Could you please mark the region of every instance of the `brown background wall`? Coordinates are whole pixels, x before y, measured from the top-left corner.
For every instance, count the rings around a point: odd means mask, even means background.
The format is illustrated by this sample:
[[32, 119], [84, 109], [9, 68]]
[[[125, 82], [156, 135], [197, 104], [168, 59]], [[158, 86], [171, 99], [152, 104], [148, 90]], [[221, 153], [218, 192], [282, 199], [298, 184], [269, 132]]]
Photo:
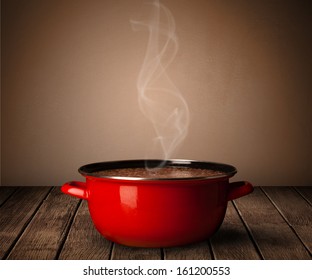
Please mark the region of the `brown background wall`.
[[[81, 178], [77, 172], [79, 166], [91, 162], [145, 157], [147, 149], [155, 135], [150, 123], [140, 112], [137, 99], [136, 80], [144, 57], [148, 35], [145, 31], [133, 32], [129, 20], [143, 16], [142, 0], [127, 1], [123, 0], [69, 0], [40, 1], [2, 0], [2, 26], [1, 165], [2, 185], [59, 185], [66, 181]], [[312, 139], [311, 88], [312, 58], [311, 1], [245, 1], [167, 0], [162, 2], [173, 12], [180, 48], [175, 59], [168, 70], [168, 74], [187, 100], [191, 116], [189, 134], [173, 157], [223, 162], [235, 165], [240, 172], [234, 178], [248, 180], [257, 185], [312, 185], [312, 158], [311, 145]]]

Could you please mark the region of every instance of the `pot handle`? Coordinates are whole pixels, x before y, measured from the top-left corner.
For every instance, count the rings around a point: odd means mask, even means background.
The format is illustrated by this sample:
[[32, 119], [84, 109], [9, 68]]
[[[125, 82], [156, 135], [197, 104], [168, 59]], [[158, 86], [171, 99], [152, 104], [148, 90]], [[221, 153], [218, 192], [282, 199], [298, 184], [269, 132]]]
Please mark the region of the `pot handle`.
[[61, 188], [61, 191], [64, 193], [78, 198], [81, 199], [87, 200], [88, 198], [88, 194], [85, 182], [73, 181], [65, 183]]
[[229, 188], [227, 198], [228, 201], [233, 200], [240, 197], [244, 196], [250, 193], [254, 190], [253, 186], [249, 182], [245, 181], [240, 181], [236, 182], [233, 182], [229, 184]]

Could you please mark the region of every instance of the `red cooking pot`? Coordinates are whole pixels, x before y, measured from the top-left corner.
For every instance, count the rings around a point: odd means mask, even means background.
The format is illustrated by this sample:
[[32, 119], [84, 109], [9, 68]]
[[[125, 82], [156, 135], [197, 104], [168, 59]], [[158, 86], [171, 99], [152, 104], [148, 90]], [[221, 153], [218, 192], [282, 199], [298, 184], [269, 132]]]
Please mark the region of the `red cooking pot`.
[[[125, 161], [103, 162], [90, 164], [80, 167], [79, 172], [86, 178], [86, 182], [80, 182], [74, 181], [64, 184], [61, 189], [64, 193], [87, 200], [91, 217], [96, 228], [106, 239], [125, 245], [143, 247], [161, 247], [176, 246], [199, 241], [207, 239], [218, 230], [224, 219], [228, 201], [247, 195], [253, 191], [252, 185], [247, 182], [239, 182], [229, 183], [229, 179], [237, 172], [235, 167], [225, 164], [185, 160], [170, 160], [165, 162], [158, 160], [129, 160]], [[202, 170], [206, 169], [215, 172], [210, 176], [193, 175], [193, 176], [185, 175], [181, 177], [154, 177], [122, 176], [120, 170], [132, 168], [159, 168], [162, 164], [162, 167], [178, 168], [183, 170], [188, 168]], [[108, 171], [108, 175], [102, 175], [102, 171]]]

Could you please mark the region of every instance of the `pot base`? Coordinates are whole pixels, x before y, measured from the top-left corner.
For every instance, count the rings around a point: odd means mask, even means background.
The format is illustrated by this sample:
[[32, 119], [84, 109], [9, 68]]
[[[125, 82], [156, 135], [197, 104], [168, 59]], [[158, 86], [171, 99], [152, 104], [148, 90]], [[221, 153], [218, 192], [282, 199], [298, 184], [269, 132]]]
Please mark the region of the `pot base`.
[[139, 237], [139, 239], [134, 240], [132, 239], [119, 237], [107, 236], [102, 236], [104, 237], [108, 240], [121, 245], [130, 247], [145, 248], [165, 248], [183, 246], [192, 244], [200, 242], [207, 240], [211, 237], [217, 232], [221, 225], [221, 222], [220, 224], [216, 229], [212, 230], [213, 231], [202, 236], [185, 236], [185, 234], [181, 234], [178, 238], [178, 235], [171, 239], [168, 239], [168, 237], [166, 237], [162, 240], [158, 240], [156, 239], [148, 240], [145, 238]]

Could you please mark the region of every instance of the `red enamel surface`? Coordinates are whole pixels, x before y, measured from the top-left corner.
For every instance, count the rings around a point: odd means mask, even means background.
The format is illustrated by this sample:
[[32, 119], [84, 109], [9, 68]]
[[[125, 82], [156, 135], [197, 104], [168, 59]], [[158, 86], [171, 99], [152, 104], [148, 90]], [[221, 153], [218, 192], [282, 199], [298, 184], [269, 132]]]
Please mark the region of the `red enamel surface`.
[[87, 200], [91, 217], [96, 228], [104, 237], [118, 243], [131, 246], [150, 247], [159, 247], [176, 246], [207, 239], [218, 230], [224, 218], [228, 201], [249, 194], [254, 188], [247, 182], [241, 182], [229, 183], [227, 178], [208, 180], [170, 180], [150, 181], [110, 179], [91, 177], [86, 177], [86, 182], [70, 182], [63, 185], [62, 191], [67, 194], [82, 198]]

